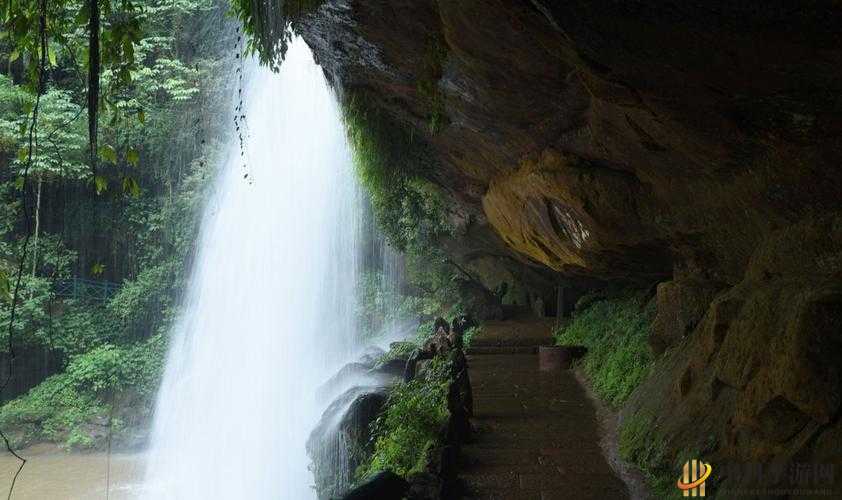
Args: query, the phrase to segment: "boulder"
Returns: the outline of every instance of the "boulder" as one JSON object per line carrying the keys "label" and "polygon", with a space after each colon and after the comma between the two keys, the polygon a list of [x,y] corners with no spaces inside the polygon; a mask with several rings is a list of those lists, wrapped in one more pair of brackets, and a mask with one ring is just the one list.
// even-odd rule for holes
{"label": "boulder", "polygon": [[443,496],[443,482],[441,478],[435,474],[426,471],[410,474],[407,479],[409,487],[406,497],[413,500],[440,500]]}
{"label": "boulder", "polygon": [[386,386],[393,382],[396,375],[387,371],[372,368],[373,364],[371,365],[359,362],[347,363],[324,383],[316,389],[316,394],[317,400],[324,402],[330,401],[350,388],[357,386]]}
{"label": "boulder", "polygon": [[307,440],[306,449],[312,461],[312,469],[319,498],[329,498],[341,494],[351,486],[354,472],[366,457],[371,453],[370,430],[371,424],[381,412],[388,396],[386,387],[354,387],[345,392],[328,407]]}
{"label": "boulder", "polygon": [[402,500],[409,488],[409,483],[398,475],[390,471],[383,471],[376,474],[362,484],[342,496],[340,500]]}
{"label": "boulder", "polygon": [[656,295],[656,313],[649,338],[649,344],[655,354],[660,354],[670,346],[681,340],[693,330],[701,319],[711,302],[719,287],[711,283],[695,279],[679,279],[658,284]]}
{"label": "boulder", "polygon": [[459,443],[468,441],[471,436],[472,428],[470,422],[473,412],[472,390],[469,377],[466,357],[461,349],[455,349],[450,353],[451,371],[451,382],[448,392],[448,409],[450,413],[449,431],[451,435],[445,441],[451,443]]}
{"label": "boulder", "polygon": [[407,358],[395,358],[387,360],[387,361],[372,368],[371,372],[384,376],[391,377],[395,377],[399,378],[403,376],[405,370],[405,366],[407,362]]}
{"label": "boulder", "polygon": [[373,367],[381,357],[385,354],[384,350],[376,346],[367,346],[363,351],[359,357],[358,356],[357,362],[368,366]]}

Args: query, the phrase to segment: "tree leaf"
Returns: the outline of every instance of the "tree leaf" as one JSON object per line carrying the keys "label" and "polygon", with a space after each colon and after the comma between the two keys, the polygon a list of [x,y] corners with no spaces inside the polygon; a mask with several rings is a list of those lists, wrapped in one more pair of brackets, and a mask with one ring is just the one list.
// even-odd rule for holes
{"label": "tree leaf", "polygon": [[90,273],[91,275],[97,277],[101,276],[105,271],[105,266],[101,263],[97,262],[99,263],[95,263],[91,266]]}
{"label": "tree leaf", "polygon": [[98,175],[94,177],[94,181],[95,189],[98,196],[103,192],[107,190],[108,182],[106,178],[102,176]]}
{"label": "tree leaf", "polygon": [[8,62],[11,63],[17,60],[20,56],[20,51],[16,49],[15,49],[10,54]]}
{"label": "tree leaf", "polygon": [[134,148],[130,148],[126,154],[126,160],[130,165],[134,167],[138,167],[140,159],[139,152]]}
{"label": "tree leaf", "polygon": [[139,186],[137,182],[134,178],[126,175],[123,179],[123,189],[124,193],[127,193],[136,198],[140,196],[140,190]]}
{"label": "tree leaf", "polygon": [[106,144],[99,147],[99,155],[103,160],[112,164],[117,164],[117,154],[115,149],[111,146]]}
{"label": "tree leaf", "polygon": [[52,48],[48,48],[47,52],[50,65],[54,67],[58,67],[57,61],[57,57],[56,52]]}
{"label": "tree leaf", "polygon": [[146,118],[145,112],[143,110],[139,110],[137,114],[137,117],[139,121],[141,124],[145,124]]}

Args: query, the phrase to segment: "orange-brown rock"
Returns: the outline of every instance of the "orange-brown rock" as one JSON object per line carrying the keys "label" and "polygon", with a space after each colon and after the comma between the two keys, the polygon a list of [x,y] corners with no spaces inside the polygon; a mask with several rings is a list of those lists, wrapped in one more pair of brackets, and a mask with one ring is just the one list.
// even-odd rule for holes
{"label": "orange-brown rock", "polygon": [[842,37],[836,28],[842,21],[842,12],[828,0],[793,10],[763,2],[663,2],[462,0],[455,2],[392,0],[330,0],[296,24],[335,84],[371,108],[383,111],[433,149],[438,163],[425,176],[451,195],[466,227],[449,247],[465,264],[494,257],[501,268],[551,269],[564,276],[645,281],[668,277],[674,265],[704,269],[705,279],[733,285],[742,278],[750,255],[769,233],[815,214],[837,209],[842,193],[842,91]]}

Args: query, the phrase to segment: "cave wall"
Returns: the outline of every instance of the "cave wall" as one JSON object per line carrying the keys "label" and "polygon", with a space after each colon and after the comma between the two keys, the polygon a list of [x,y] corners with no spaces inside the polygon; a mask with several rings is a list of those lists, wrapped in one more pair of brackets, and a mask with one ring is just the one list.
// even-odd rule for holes
{"label": "cave wall", "polygon": [[[840,281],[842,270],[839,233],[842,186],[842,8],[837,1],[651,2],[519,0],[328,0],[295,23],[340,94],[354,93],[429,144],[439,164],[424,175],[448,195],[457,213],[458,231],[444,246],[491,289],[509,279],[526,295],[548,296],[559,281],[583,288],[620,283],[656,285],[657,314],[650,345],[661,356],[657,370],[624,410],[630,415],[662,407],[664,435],[674,450],[692,440],[693,422],[703,421],[714,437],[705,445],[734,460],[811,457],[840,443]],[[829,452],[821,457],[842,464],[842,457]]]}
{"label": "cave wall", "polygon": [[[674,265],[701,270],[711,278],[731,285],[739,281],[754,247],[770,232],[817,213],[837,210],[842,172],[837,164],[842,146],[840,51],[839,10],[830,2],[789,9],[766,2],[713,2],[676,5],[671,2],[409,1],[332,0],[299,22],[297,28],[314,50],[328,77],[340,88],[368,95],[367,100],[425,138],[438,153],[442,168],[428,175],[457,201],[475,230],[493,232],[501,241],[485,238],[503,255],[510,249],[528,263],[538,263],[563,275],[613,279],[656,279],[671,275]],[[432,132],[431,121],[442,124]]]}

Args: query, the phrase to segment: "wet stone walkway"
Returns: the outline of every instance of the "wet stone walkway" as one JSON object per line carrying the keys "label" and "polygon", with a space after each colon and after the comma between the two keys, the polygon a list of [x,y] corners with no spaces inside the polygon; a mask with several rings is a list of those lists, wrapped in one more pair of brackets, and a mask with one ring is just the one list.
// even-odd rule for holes
{"label": "wet stone walkway", "polygon": [[469,355],[469,372],[473,388],[474,406],[473,424],[476,430],[473,440],[462,448],[460,476],[464,498],[511,500],[598,499],[629,498],[625,485],[612,471],[599,446],[599,426],[595,410],[585,391],[570,371],[542,372],[538,370],[537,355],[516,353],[484,354]]}

